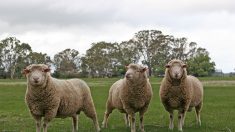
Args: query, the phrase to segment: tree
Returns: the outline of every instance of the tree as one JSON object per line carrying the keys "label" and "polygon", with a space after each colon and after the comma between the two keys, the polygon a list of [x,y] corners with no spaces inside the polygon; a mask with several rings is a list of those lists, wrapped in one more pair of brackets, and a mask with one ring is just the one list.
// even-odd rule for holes
{"label": "tree", "polygon": [[54,62],[53,62],[55,66],[55,72],[59,72],[61,74],[65,76],[63,77],[68,77],[69,75],[73,75],[77,73],[78,73],[78,69],[80,65],[80,59],[79,52],[77,50],[73,49],[66,49],[58,53],[54,56]]}
{"label": "tree", "polygon": [[121,65],[123,66],[127,65],[131,63],[138,63],[138,62],[140,58],[140,53],[137,51],[139,50],[137,46],[136,46],[134,41],[132,40],[128,40],[130,41],[125,41],[121,42],[118,46],[119,46],[119,52],[120,56],[119,54],[118,59]]}
{"label": "tree", "polygon": [[211,58],[209,56],[209,52],[205,50],[207,49],[202,48],[198,48],[196,51],[196,55],[195,53],[194,57],[190,58],[187,63],[188,67],[188,71],[190,75],[191,74],[195,76],[202,76],[200,77],[206,76],[210,76],[215,70],[215,63],[213,62],[211,62]]}
{"label": "tree", "polygon": [[119,63],[118,59],[120,56],[119,48],[117,43],[97,42],[99,43],[93,43],[91,48],[87,50],[85,57],[85,58],[81,59],[83,60],[82,64],[88,71],[90,76],[95,77],[93,76],[98,76],[102,77],[107,76],[112,76],[112,73],[116,73],[118,69],[117,70],[117,66]]}
{"label": "tree", "polygon": [[148,67],[149,72],[149,76],[153,75],[152,74],[152,69],[153,65],[154,65],[152,61],[153,57],[156,53],[161,44],[165,42],[165,37],[162,33],[161,31],[155,30],[142,30],[135,34],[133,41],[135,42],[140,54],[142,55],[143,59],[142,63],[147,65]]}
{"label": "tree", "polygon": [[35,52],[31,52],[28,56],[29,61],[28,59],[29,64],[45,64],[50,65],[51,62],[52,64],[51,58],[50,60],[50,56],[48,56],[45,52],[44,54],[40,52],[41,53]]}
{"label": "tree", "polygon": [[[14,78],[16,71],[16,69],[20,70],[24,67],[26,66],[25,60],[30,52],[32,52],[30,45],[29,45],[25,43],[21,43],[20,40],[19,40],[14,37],[10,37],[5,39],[0,42],[1,52],[1,65],[5,70],[5,71],[10,77],[12,79]],[[18,72],[19,74],[19,71]]]}
{"label": "tree", "polygon": [[184,38],[174,38],[170,41],[172,41],[171,46],[172,44],[172,54],[171,59],[179,59],[183,61],[187,61],[190,58],[194,56],[197,48],[195,47],[197,47],[197,43],[193,42],[189,42],[188,43],[187,38],[183,37]]}

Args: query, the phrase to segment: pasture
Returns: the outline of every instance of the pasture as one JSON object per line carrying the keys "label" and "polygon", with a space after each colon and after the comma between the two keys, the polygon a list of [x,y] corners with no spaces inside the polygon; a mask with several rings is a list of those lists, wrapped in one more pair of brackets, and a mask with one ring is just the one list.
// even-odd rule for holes
{"label": "pasture", "polygon": [[[204,104],[201,115],[202,125],[200,128],[194,123],[196,123],[194,111],[187,113],[185,121],[184,131],[189,132],[231,132],[235,131],[235,78],[200,78],[204,84]],[[35,124],[24,102],[24,96],[26,89],[26,80],[0,80],[0,132],[31,132],[35,131]],[[160,102],[158,93],[161,79],[157,78],[151,78],[151,82],[153,89],[154,95],[147,113],[145,114],[144,123],[146,132],[163,132],[168,131],[168,113],[164,109]],[[100,78],[98,79],[84,79],[90,87],[97,112],[100,125],[101,126],[105,109],[105,104],[110,86],[119,78]],[[101,129],[102,132],[128,132],[131,130],[125,126],[123,116],[122,114],[115,110],[110,116],[107,129]],[[69,118],[62,119],[56,118],[50,124],[48,130],[50,132],[71,132],[72,128],[71,119]],[[95,130],[92,121],[86,117],[82,112],[79,117],[79,132],[91,132]],[[174,132],[177,132],[177,112],[175,112],[175,125]],[[137,124],[137,131],[139,125],[138,114],[136,114]]]}

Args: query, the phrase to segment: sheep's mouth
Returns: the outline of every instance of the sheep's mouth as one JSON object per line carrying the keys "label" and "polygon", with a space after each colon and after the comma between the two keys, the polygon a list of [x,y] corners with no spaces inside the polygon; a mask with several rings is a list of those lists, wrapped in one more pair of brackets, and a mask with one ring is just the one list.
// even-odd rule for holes
{"label": "sheep's mouth", "polygon": [[182,78],[182,75],[178,74],[170,74],[170,76],[172,79],[179,80]]}
{"label": "sheep's mouth", "polygon": [[32,84],[30,85],[36,86],[40,86],[41,85],[40,81],[34,81],[30,83]]}

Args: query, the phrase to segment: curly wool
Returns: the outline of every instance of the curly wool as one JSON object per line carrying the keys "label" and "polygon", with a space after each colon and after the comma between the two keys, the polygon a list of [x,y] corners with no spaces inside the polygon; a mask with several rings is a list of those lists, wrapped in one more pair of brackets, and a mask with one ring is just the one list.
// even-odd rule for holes
{"label": "curly wool", "polygon": [[[191,111],[194,106],[196,111],[196,116],[198,124],[201,125],[200,114],[203,102],[203,87],[200,81],[196,78],[192,76],[188,76],[187,73],[185,66],[186,66],[182,61],[178,60],[173,60],[169,62],[171,64],[176,63],[180,64],[182,69],[180,70],[183,70],[182,77],[179,79],[171,78],[173,77],[169,74],[172,72],[170,67],[166,68],[165,72],[165,76],[162,81],[161,84],[159,92],[160,98],[160,99],[166,110],[167,111],[169,112],[170,116],[170,120],[169,129],[173,129],[174,125],[173,120],[173,110],[178,110],[179,112],[178,117],[179,119],[178,128],[181,132],[182,131],[182,127],[184,124],[185,113],[188,111]],[[178,75],[182,74],[178,72],[179,70],[177,69],[177,75]]]}
{"label": "curly wool", "polygon": [[[129,115],[129,116],[135,114],[136,112],[140,112],[143,114],[142,115],[146,112],[153,94],[152,92],[152,88],[150,84],[149,80],[145,72],[144,70],[144,73],[140,73],[140,75],[137,73],[133,74],[133,76],[139,76],[137,77],[132,77],[136,79],[130,80],[126,78],[122,79],[119,80],[112,85],[109,91],[109,95],[108,99],[106,103],[106,110],[103,123],[104,127],[107,127],[107,123],[106,121],[109,115],[112,111],[114,109],[118,109],[121,113],[125,113]],[[135,71],[144,67],[134,64],[130,64],[129,67],[134,69]]]}
{"label": "curly wool", "polygon": [[203,87],[200,81],[196,78],[192,76],[188,76],[186,73],[186,69],[181,80],[173,80],[169,75],[168,70],[170,69],[166,69],[165,76],[162,81],[161,84],[160,89],[160,93],[159,91],[161,101],[166,108],[168,110],[178,110],[182,108],[183,107],[188,107],[185,105],[190,104],[187,106],[189,106],[187,110],[191,110],[191,108],[196,106],[200,104],[203,100]]}
{"label": "curly wool", "polygon": [[[48,122],[49,122],[55,117],[61,118],[70,117],[76,118],[76,115],[80,113],[80,111],[84,111],[85,114],[92,119],[95,125],[97,131],[99,131],[99,127],[96,113],[94,104],[91,95],[90,90],[86,83],[83,81],[79,79],[61,80],[51,77],[49,72],[45,74],[45,80],[42,85],[38,86],[35,86],[31,85],[28,75],[27,76],[26,74],[28,83],[27,84],[27,90],[25,96],[25,100],[28,107],[30,111],[32,116],[37,120],[39,118],[44,117],[44,127],[46,127],[47,123]],[[44,65],[33,65],[34,67],[36,66],[41,68],[42,67],[47,67]],[[74,123],[74,127],[78,126]],[[40,125],[39,128],[36,128],[40,130]],[[73,122],[77,123],[77,121]],[[33,66],[29,67],[30,68]],[[73,128],[76,129],[78,128]]]}

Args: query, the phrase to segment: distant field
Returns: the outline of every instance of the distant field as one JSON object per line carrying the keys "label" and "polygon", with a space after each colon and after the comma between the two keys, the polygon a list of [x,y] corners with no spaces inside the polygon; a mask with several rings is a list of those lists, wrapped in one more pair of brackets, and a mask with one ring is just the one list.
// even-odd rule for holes
{"label": "distant field", "polygon": [[[194,112],[187,113],[184,131],[189,132],[231,132],[235,131],[235,84],[235,78],[224,78],[199,78],[205,84],[204,91],[205,89],[204,105],[202,113],[202,126],[200,127],[196,126],[195,121],[195,117]],[[0,80],[0,132],[31,132],[35,131],[35,126],[34,121],[31,117],[26,106],[24,101],[24,97],[26,86],[25,80]],[[145,116],[144,123],[145,121],[145,128],[146,132],[163,132],[168,131],[168,115],[161,104],[159,100],[158,92],[161,78],[150,78],[154,92],[154,96],[152,100],[148,111]],[[87,82],[91,89],[92,94],[97,111],[99,121],[100,125],[103,119],[103,115],[105,110],[105,103],[108,95],[108,91],[110,87],[118,78],[98,78],[94,79],[83,79]],[[108,127],[107,129],[102,129],[102,132],[130,132],[130,129],[125,127],[123,117],[123,115],[116,111],[115,111],[110,115]],[[70,117],[65,119],[54,119],[50,124],[48,131],[51,132],[70,132],[72,128],[71,121]],[[79,118],[79,132],[89,132],[95,131],[91,120],[86,117],[82,112]],[[173,132],[177,132],[177,118],[175,114],[175,128]],[[137,125],[138,128],[138,122]]]}

